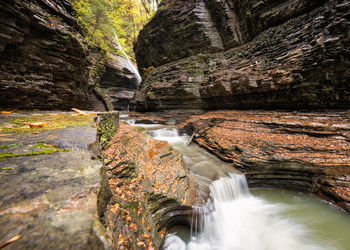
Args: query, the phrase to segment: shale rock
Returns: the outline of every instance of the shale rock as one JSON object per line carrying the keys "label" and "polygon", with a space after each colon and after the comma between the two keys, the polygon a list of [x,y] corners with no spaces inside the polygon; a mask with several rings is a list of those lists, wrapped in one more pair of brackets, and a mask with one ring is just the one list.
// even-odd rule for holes
{"label": "shale rock", "polygon": [[195,116],[185,123],[184,127],[194,129],[194,141],[204,148],[215,154],[223,160],[244,171],[247,177],[250,187],[283,188],[314,193],[350,213],[350,116],[349,112],[309,113],[286,112],[248,111],[229,111],[221,112],[217,111]]}
{"label": "shale rock", "polygon": [[[219,0],[195,1],[165,1],[153,19],[140,34],[136,48],[136,56],[139,68],[156,67],[148,73],[135,97],[136,109],[142,111],[181,109],[199,109],[204,110],[215,109],[252,108],[284,108],[288,109],[311,108],[350,108],[350,71],[350,55],[349,51],[350,41],[350,1],[333,0],[313,1],[300,0],[292,1],[239,1],[233,0],[223,1]],[[198,8],[202,14],[198,15]]]}
{"label": "shale rock", "polygon": [[182,161],[182,156],[178,153],[165,141],[158,141],[148,137],[147,130],[140,127],[132,127],[125,123],[121,123],[117,133],[110,142],[110,147],[103,151],[104,159],[112,193],[112,197],[106,213],[107,230],[114,248],[137,249],[141,247],[159,249],[161,245],[167,229],[176,224],[191,223],[186,220],[191,209],[190,205],[194,205],[197,195],[195,182],[189,174]]}
{"label": "shale rock", "polygon": [[120,110],[128,110],[130,101],[134,96],[139,84],[138,80],[133,68],[132,69],[131,64],[127,59],[117,56],[110,55],[110,57],[105,65],[105,72],[102,77],[97,87],[98,93],[104,98],[106,103],[110,103],[112,105],[107,109]]}
{"label": "shale rock", "polygon": [[88,107],[89,97],[103,68],[101,62],[101,53],[96,49],[89,48],[81,34],[82,29],[72,15],[73,11],[69,1],[49,0],[22,1],[14,0],[8,0],[0,2],[0,103],[0,107],[6,108],[31,109],[55,109],[66,110],[74,107],[82,109]]}
{"label": "shale rock", "polygon": [[[107,237],[99,215],[103,215],[106,208],[110,192],[108,182],[102,170],[102,163],[96,159],[92,159],[93,155],[88,149],[88,145],[96,140],[96,129],[91,121],[89,125],[71,127],[46,131],[34,134],[30,133],[12,133],[2,132],[1,144],[0,175],[0,245],[18,234],[19,239],[8,245],[5,249],[110,249],[110,241]],[[23,153],[43,151],[45,149],[56,149],[39,155],[29,155],[23,156]],[[18,156],[4,157],[4,152],[10,152]],[[0,121],[4,121],[2,115]]]}

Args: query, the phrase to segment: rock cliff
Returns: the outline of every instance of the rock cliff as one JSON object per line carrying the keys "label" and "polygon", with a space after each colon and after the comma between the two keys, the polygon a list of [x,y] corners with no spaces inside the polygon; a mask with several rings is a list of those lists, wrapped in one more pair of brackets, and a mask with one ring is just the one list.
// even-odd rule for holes
{"label": "rock cliff", "polygon": [[350,152],[350,139],[349,112],[315,113],[252,111],[214,111],[201,115],[194,116],[184,124],[185,127],[194,129],[194,141],[223,160],[244,171],[249,183],[250,187],[283,188],[314,193],[349,212],[350,208],[350,172],[349,168]]}
{"label": "rock cliff", "polygon": [[100,80],[96,88],[96,90],[103,98],[108,110],[128,110],[130,101],[134,98],[134,95],[139,85],[137,77],[133,71],[134,70],[131,66],[131,63],[126,59],[118,56],[110,55],[110,58],[106,60],[105,71]]}
{"label": "rock cliff", "polygon": [[350,2],[345,0],[300,0],[278,1],[266,0],[262,1],[212,0],[184,1],[168,0],[163,2],[155,16],[141,32],[135,48],[138,65],[143,71],[146,77],[135,99],[136,109],[142,111],[177,109],[202,109],[261,108],[284,108],[288,109],[309,108],[350,108],[350,102],[350,73],[349,69],[350,61],[349,47],[350,43]]}
{"label": "rock cliff", "polygon": [[73,10],[69,1],[49,0],[25,0],[21,1],[15,0],[9,0],[0,2],[0,107],[7,108],[30,109],[69,109],[73,107],[86,108],[93,88],[103,67],[100,62],[102,54],[97,50],[90,49],[81,34],[81,28],[73,16]]}

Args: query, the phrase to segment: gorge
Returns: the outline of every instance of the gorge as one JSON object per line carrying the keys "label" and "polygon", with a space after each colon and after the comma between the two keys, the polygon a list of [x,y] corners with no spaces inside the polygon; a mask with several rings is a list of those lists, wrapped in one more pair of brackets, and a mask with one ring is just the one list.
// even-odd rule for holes
{"label": "gorge", "polygon": [[152,4],[159,3],[157,11],[140,32],[134,44],[135,59],[142,79],[124,51],[117,35],[101,34],[111,49],[107,50],[89,40],[86,27],[71,4],[78,1],[40,0],[8,0],[0,2],[0,160],[1,198],[4,202],[0,207],[0,248],[17,249],[29,247],[43,249],[55,245],[59,250],[71,247],[93,249],[346,249],[349,244],[346,235],[350,228],[350,55],[350,0],[178,0],[144,1]]}

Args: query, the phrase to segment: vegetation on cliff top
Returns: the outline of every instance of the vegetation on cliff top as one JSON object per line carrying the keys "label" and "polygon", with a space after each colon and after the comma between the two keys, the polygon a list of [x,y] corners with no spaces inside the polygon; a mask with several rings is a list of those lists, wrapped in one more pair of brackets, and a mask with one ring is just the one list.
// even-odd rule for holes
{"label": "vegetation on cliff top", "polygon": [[160,1],[161,0],[73,0],[72,3],[79,21],[84,27],[86,31],[86,38],[93,44],[100,47],[104,50],[122,55],[113,45],[114,37],[113,29],[115,31],[124,50],[130,57],[134,58],[133,48],[133,44],[136,40],[139,32],[142,28],[154,14]]}

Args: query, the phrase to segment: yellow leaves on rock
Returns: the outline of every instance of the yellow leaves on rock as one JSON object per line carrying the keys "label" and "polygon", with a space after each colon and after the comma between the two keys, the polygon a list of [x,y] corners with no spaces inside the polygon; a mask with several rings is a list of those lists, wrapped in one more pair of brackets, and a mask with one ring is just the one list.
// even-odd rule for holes
{"label": "yellow leaves on rock", "polygon": [[147,239],[150,239],[152,237],[146,233],[143,233],[142,236]]}
{"label": "yellow leaves on rock", "polygon": [[316,115],[307,113],[297,114],[280,112],[228,111],[222,112],[209,112],[203,115],[193,116],[190,122],[199,126],[206,120],[214,118],[223,120],[210,127],[197,131],[196,142],[211,151],[216,152],[226,152],[219,155],[224,159],[236,163],[240,165],[242,156],[254,161],[266,161],[270,159],[285,159],[301,161],[315,165],[326,166],[345,166],[349,160],[349,156],[343,152],[350,152],[350,144],[345,140],[340,140],[331,136],[324,136],[334,134],[334,136],[340,133],[336,128],[344,126],[349,123],[349,119],[341,116],[337,117],[333,115],[321,114]]}
{"label": "yellow leaves on rock", "polygon": [[160,232],[161,239],[162,238],[164,238],[166,233],[166,229],[164,227]]}
{"label": "yellow leaves on rock", "polygon": [[137,243],[137,246],[144,246],[146,244],[142,241],[141,241]]}
{"label": "yellow leaves on rock", "polygon": [[48,124],[44,122],[37,122],[35,123],[28,123],[28,126],[31,128],[41,128],[45,126],[48,126]]}
{"label": "yellow leaves on rock", "polygon": [[14,242],[15,241],[16,241],[21,238],[21,235],[17,235],[8,240],[2,243],[0,243],[0,249]]}
{"label": "yellow leaves on rock", "polygon": [[87,113],[78,109],[74,108],[70,109],[79,115],[87,115]]}
{"label": "yellow leaves on rock", "polygon": [[138,228],[136,224],[135,223],[131,223],[129,226],[129,229],[134,229],[136,232]]}
{"label": "yellow leaves on rock", "polygon": [[[147,249],[153,249],[152,237],[158,232],[152,230],[152,217],[149,211],[146,210],[148,200],[151,193],[162,195],[180,201],[187,187],[187,183],[184,178],[178,178],[179,175],[183,176],[186,171],[182,163],[182,156],[176,152],[164,141],[158,141],[148,138],[146,134],[134,129],[129,125],[121,122],[118,131],[112,140],[110,147],[103,152],[104,159],[107,159],[107,169],[116,176],[108,180],[114,197],[117,203],[109,208],[109,213],[117,214],[126,230],[123,230],[123,238],[118,239],[119,246],[124,246],[124,240],[129,238],[129,247],[135,244],[135,235],[138,235],[137,240],[138,246]],[[122,175],[119,177],[120,173],[127,173]]]}

